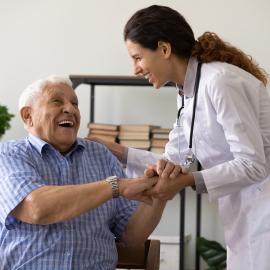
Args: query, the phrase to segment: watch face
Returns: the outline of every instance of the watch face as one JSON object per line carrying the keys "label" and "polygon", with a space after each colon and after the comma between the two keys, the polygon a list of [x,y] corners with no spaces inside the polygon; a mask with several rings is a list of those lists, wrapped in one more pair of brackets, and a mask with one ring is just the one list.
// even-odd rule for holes
{"label": "watch face", "polygon": [[111,180],[118,180],[118,177],[116,176],[110,176],[106,179]]}

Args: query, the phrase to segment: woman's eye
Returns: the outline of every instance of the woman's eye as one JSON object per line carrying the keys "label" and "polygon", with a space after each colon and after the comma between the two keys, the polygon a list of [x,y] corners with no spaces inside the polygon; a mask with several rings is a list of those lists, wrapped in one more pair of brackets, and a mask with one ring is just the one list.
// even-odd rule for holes
{"label": "woman's eye", "polygon": [[141,60],[141,58],[137,56],[134,56],[133,58],[134,62],[137,62]]}

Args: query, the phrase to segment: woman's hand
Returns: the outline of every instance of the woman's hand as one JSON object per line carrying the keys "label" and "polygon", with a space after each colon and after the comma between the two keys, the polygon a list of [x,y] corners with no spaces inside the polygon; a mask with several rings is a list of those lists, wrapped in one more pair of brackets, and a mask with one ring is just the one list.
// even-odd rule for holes
{"label": "woman's hand", "polygon": [[177,165],[169,161],[165,160],[158,160],[156,164],[148,164],[147,167],[144,172],[145,176],[150,177],[155,176],[155,175],[160,177],[167,178],[173,178],[177,177],[180,173],[185,174],[189,173],[187,172],[189,171],[184,168],[183,168],[179,165]]}
{"label": "woman's hand", "polygon": [[147,191],[147,194],[161,200],[167,200],[172,199],[175,195],[177,193],[187,186],[192,185],[194,181],[193,175],[185,169],[178,165],[176,165],[171,162],[164,160],[160,160],[154,165],[148,165],[145,171],[145,176],[149,177],[153,177],[155,175],[159,176],[158,182],[151,190]]}

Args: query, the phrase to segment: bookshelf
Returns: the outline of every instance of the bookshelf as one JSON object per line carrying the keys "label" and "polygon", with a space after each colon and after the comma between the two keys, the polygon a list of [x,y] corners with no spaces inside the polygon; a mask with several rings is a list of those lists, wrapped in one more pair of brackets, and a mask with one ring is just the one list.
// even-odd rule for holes
{"label": "bookshelf", "polygon": [[[90,86],[90,105],[89,118],[90,122],[94,122],[95,116],[95,87],[98,86],[153,86],[146,79],[140,78],[133,76],[105,76],[83,75],[69,75],[70,78],[73,84],[73,88],[76,89],[80,84],[85,84]],[[180,210],[179,233],[180,241],[179,245],[180,249],[179,260],[179,269],[184,270],[184,254],[185,246],[184,248],[185,230],[185,190],[183,190],[179,192],[180,198]],[[197,193],[196,208],[196,238],[200,236],[201,220],[201,195]],[[195,254],[196,254],[195,263],[196,270],[200,270],[200,259],[198,253],[196,249]],[[165,86],[173,86],[168,84]],[[200,167],[198,164],[198,170]]]}

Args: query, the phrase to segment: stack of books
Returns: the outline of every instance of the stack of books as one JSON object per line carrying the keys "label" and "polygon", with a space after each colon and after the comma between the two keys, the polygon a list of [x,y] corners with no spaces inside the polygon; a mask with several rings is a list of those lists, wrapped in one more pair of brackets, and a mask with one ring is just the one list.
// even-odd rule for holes
{"label": "stack of books", "polygon": [[119,126],[119,125],[110,124],[96,123],[90,123],[88,124],[89,132],[87,137],[89,138],[93,137],[97,137],[101,139],[106,141],[115,142],[117,138],[119,131],[118,132]]}
{"label": "stack of books", "polygon": [[153,130],[152,128],[152,133],[151,146],[150,151],[152,152],[161,154],[164,153],[166,143],[169,141],[169,135],[170,129],[166,128],[154,128]]}
{"label": "stack of books", "polygon": [[153,128],[157,128],[157,126],[147,125],[140,125],[122,124],[124,125],[120,125],[119,130],[119,136],[118,136],[120,144],[121,144],[128,147],[136,148],[145,150],[149,150],[150,146],[150,133]]}

